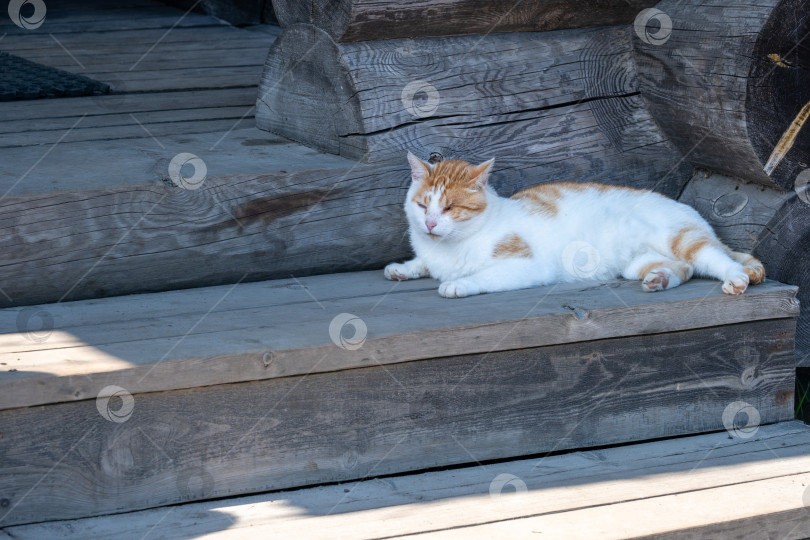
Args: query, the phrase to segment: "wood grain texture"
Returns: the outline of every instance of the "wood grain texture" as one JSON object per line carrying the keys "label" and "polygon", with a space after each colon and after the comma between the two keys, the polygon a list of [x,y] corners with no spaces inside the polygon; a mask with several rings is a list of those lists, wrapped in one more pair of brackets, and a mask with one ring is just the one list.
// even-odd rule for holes
{"label": "wood grain texture", "polygon": [[[569,540],[596,536],[608,539],[634,538],[648,540],[665,540],[707,538],[732,538],[740,540],[758,540],[764,538],[775,538],[795,540],[805,539],[810,527],[810,517],[805,506],[801,503],[808,474],[804,469],[795,474],[740,485],[720,486],[689,493],[678,493],[654,499],[624,501],[610,508],[602,507],[586,509],[563,514],[531,517],[413,535],[408,537],[423,540],[428,538],[442,540],[476,538],[533,538],[536,530],[556,539]],[[732,518],[746,516],[729,523],[721,521],[723,517]],[[584,523],[572,531],[571,523]],[[666,513],[663,508],[678,510]]]}
{"label": "wood grain texture", "polygon": [[[780,532],[772,514],[762,515],[778,497],[778,505],[790,502],[793,513],[781,521],[789,526],[777,538],[786,538],[791,529],[805,536],[807,513],[802,521],[796,514],[804,502],[792,489],[748,491],[743,498],[739,489],[773,479],[806,476],[810,470],[806,448],[810,441],[810,430],[800,422],[787,422],[762,426],[749,438],[729,437],[727,432],[541,457],[355,482],[195,503],[109,516],[10,527],[6,529],[18,540],[38,540],[42,538],[109,538],[141,540],[145,529],[150,531],[149,537],[164,540],[222,534],[239,539],[261,536],[302,537],[323,540],[346,537],[365,539],[438,531],[536,516],[565,516],[599,507],[610,512],[637,501],[658,501],[667,496],[683,497],[721,487],[738,487],[731,499],[717,499],[704,507],[713,513],[710,522],[724,522],[718,532],[756,538],[767,537],[768,532]],[[580,532],[586,526],[602,529],[592,536],[622,538],[661,530],[660,511],[647,519],[622,520],[624,530],[610,520],[568,520],[564,532]],[[496,476],[510,474],[526,484],[527,492],[516,493],[507,488],[496,499],[489,494]],[[755,518],[739,523],[727,523],[733,516],[743,514],[748,503],[759,503]],[[670,514],[681,519],[680,528],[703,517],[694,512]],[[802,478],[795,487],[804,488]]]}
{"label": "wood grain texture", "polygon": [[418,0],[406,2],[387,0],[316,0],[309,2],[290,0],[272,0],[280,24],[285,27],[298,23],[308,23],[325,30],[336,42],[382,40],[386,39],[512,32],[545,31],[573,28],[630,24],[641,10],[656,5],[654,0],[590,0],[583,2],[573,2],[569,0],[545,0],[526,2],[475,0]]}
{"label": "wood grain texture", "polygon": [[[244,107],[236,117],[226,118],[234,113],[221,108],[209,114],[226,116],[222,120],[209,121],[192,118],[194,113],[158,113],[154,122],[148,123],[149,113],[142,122],[140,114],[104,115],[97,120],[88,117],[81,119],[69,117],[70,126],[52,133],[40,132],[43,141],[53,141],[51,145],[38,145],[23,131],[16,140],[26,146],[0,148],[0,188],[5,196],[0,205],[9,208],[36,200],[37,208],[48,208],[51,213],[66,200],[61,193],[72,192],[72,200],[102,197],[109,194],[95,190],[118,189],[134,194],[126,200],[133,205],[108,208],[109,213],[130,213],[142,215],[154,201],[141,192],[145,183],[162,195],[167,187],[172,187],[168,169],[170,161],[179,153],[190,152],[202,159],[206,166],[207,176],[204,185],[210,180],[245,174],[282,174],[308,170],[317,177],[326,169],[345,172],[356,164],[338,156],[316,152],[286,139],[257,130],[250,115],[250,107]],[[87,224],[81,218],[90,219],[102,209],[88,204],[85,213],[74,214],[79,232]],[[14,135],[2,134],[0,139],[14,143]],[[117,126],[104,126],[105,118],[110,121],[121,120]],[[11,245],[16,245],[20,238],[4,238]],[[52,194],[55,198],[50,205],[45,199]],[[115,172],[126,170],[126,174],[111,174],[111,167]],[[35,194],[40,195],[37,199],[24,198]],[[59,219],[59,211],[49,217]],[[13,263],[9,256],[5,263]]]}
{"label": "wood grain texture", "polygon": [[598,181],[655,189],[673,196],[678,195],[691,171],[652,120],[639,96],[628,28],[583,29],[564,32],[499,34],[445,38],[403,39],[354,43],[337,43],[315,26],[298,24],[286,28],[270,50],[261,83],[256,115],[257,126],[316,148],[366,162],[400,161],[408,149],[426,159],[433,152],[479,162],[495,157],[495,170],[503,173],[500,187],[507,193],[548,180]]}
{"label": "wood grain texture", "polygon": [[768,224],[790,195],[783,191],[745,182],[716,173],[697,171],[678,200],[695,208],[711,225],[722,241],[732,249],[749,253],[758,246]]}
{"label": "wood grain texture", "polygon": [[7,197],[0,202],[3,212],[1,227],[9,231],[0,241],[7,256],[0,267],[5,295],[0,302],[20,304],[41,303],[236,282],[287,276],[377,268],[408,253],[406,229],[401,207],[409,178],[405,170],[360,167],[352,169],[328,169],[259,175],[211,176],[196,190],[179,189],[167,178],[162,182],[76,191]]}
{"label": "wood grain texture", "polygon": [[650,39],[640,27],[634,41],[641,91],[661,129],[686,156],[688,161],[700,167],[770,186],[792,189],[798,174],[810,164],[810,130],[802,129],[790,150],[770,174],[764,170],[779,141],[801,110],[810,100],[810,72],[804,66],[810,65],[810,51],[804,38],[810,30],[810,5],[798,0],[743,1],[732,6],[722,0],[698,1],[664,0],[656,6],[673,24],[668,40],[662,44]]}
{"label": "wood grain texture", "polygon": [[773,320],[681,332],[448,358],[181,391],[135,395],[132,415],[122,423],[110,422],[100,415],[94,400],[0,412],[2,497],[9,500],[8,510],[0,514],[0,524],[6,526],[45,519],[63,519],[152,507],[206,498],[367,477],[452,464],[724,429],[723,410],[734,401],[744,400],[758,410],[761,424],[791,419],[794,376],[791,320]]}
{"label": "wood grain texture", "polygon": [[[643,334],[656,334],[751,321],[796,317],[795,288],[769,282],[752,288],[742,297],[730,297],[720,292],[720,282],[693,281],[665,294],[644,294],[638,282],[613,281],[573,283],[448,301],[438,296],[436,282],[425,280],[402,284],[387,282],[380,271],[294,278],[271,282],[163,293],[140,297],[4,310],[0,314],[0,323],[6,331],[0,342],[0,409],[88,399],[109,384],[125,387],[134,394],[392,364],[442,356],[484,353]],[[351,337],[351,326],[331,327],[336,317],[347,312],[358,318],[367,330],[360,347],[339,347],[340,336]]]}
{"label": "wood grain texture", "polygon": [[[142,539],[144,530],[150,530],[150,537],[163,540],[227,533],[230,538],[253,538],[266,535],[328,539],[347,537],[367,540],[395,534],[404,535],[503,521],[529,516],[551,516],[600,507],[610,510],[623,503],[703,491],[722,486],[744,487],[745,483],[806,474],[810,470],[805,449],[810,440],[807,427],[797,421],[761,426],[751,438],[728,437],[726,432],[529,459],[363,481],[197,503],[110,516],[11,527],[7,530],[19,540],[38,540],[45,537]],[[714,522],[729,518],[743,502],[773,501],[775,492],[761,491],[756,496],[736,499],[737,505],[719,501],[711,504]],[[501,474],[512,474],[529,488],[523,493],[505,492],[496,499],[489,494],[494,479]],[[625,526],[637,525],[644,535],[656,529],[660,519],[625,521]],[[759,515],[759,524],[749,523],[745,531],[765,531],[766,516]],[[580,531],[585,522],[568,520],[569,530]],[[800,495],[791,508],[802,504]],[[609,527],[619,538],[622,531]],[[597,527],[605,522],[595,521],[589,525]],[[741,533],[742,527],[725,529]]]}

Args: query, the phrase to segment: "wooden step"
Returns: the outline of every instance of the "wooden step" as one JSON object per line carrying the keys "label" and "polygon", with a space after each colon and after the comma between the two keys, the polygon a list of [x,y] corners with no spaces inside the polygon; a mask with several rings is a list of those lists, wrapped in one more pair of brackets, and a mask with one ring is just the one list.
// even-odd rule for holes
{"label": "wooden step", "polygon": [[466,468],[365,480],[356,482],[183,505],[118,515],[5,528],[10,538],[19,540],[108,538],[141,540],[148,530],[148,538],[311,538],[315,540],[393,538],[552,538],[556,539],[653,537],[663,539],[702,538],[798,539],[810,537],[810,453],[810,429],[797,421],[761,426],[746,439],[726,432],[507,462],[480,464]]}
{"label": "wooden step", "polygon": [[797,288],[769,281],[736,298],[721,294],[718,282],[694,281],[662,294],[644,294],[637,282],[615,281],[570,284],[451,300],[438,297],[434,280],[388,283],[379,271],[321,276],[3,310],[0,314],[0,358],[1,499],[8,499],[8,509],[0,518],[2,525],[112,513],[209,498],[358,478],[461,463],[486,460],[718,430],[733,421],[740,401],[750,405],[763,424],[791,419],[795,372],[793,352]]}

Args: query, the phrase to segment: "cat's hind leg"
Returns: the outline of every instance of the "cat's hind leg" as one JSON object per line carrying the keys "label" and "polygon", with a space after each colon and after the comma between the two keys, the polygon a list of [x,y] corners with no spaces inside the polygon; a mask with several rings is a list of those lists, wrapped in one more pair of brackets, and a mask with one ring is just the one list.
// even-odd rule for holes
{"label": "cat's hind leg", "polygon": [[430,276],[428,269],[420,259],[416,258],[402,263],[392,263],[386,266],[384,270],[384,275],[386,279],[397,281],[401,281],[426,277]]}
{"label": "cat's hind leg", "polygon": [[743,266],[743,270],[748,277],[751,285],[755,285],[763,282],[766,277],[766,272],[764,266],[761,261],[749,254],[741,252],[731,252],[731,258]]}
{"label": "cat's hind leg", "polygon": [[692,258],[696,273],[700,275],[713,277],[723,282],[722,289],[725,294],[735,295],[743,293],[751,281],[751,276],[764,280],[764,267],[759,275],[759,268],[751,267],[747,268],[737,260],[733,253],[721,244],[708,243],[697,250]]}
{"label": "cat's hind leg", "polygon": [[635,257],[627,266],[623,272],[623,277],[633,280],[637,279],[642,281],[642,287],[645,292],[656,292],[673,288],[687,281],[692,277],[694,270],[692,266],[684,262],[663,256],[659,253],[650,251]]}
{"label": "cat's hind leg", "polygon": [[[735,295],[743,293],[747,289],[752,276],[758,280],[764,279],[764,269],[756,259],[748,260],[743,258],[742,254],[736,255],[719,241],[707,225],[693,224],[685,227],[678,231],[671,240],[671,253],[675,258],[693,266],[696,274],[705,277],[713,277],[723,282],[722,289],[725,294]],[[748,269],[741,264],[741,260],[750,265]]]}

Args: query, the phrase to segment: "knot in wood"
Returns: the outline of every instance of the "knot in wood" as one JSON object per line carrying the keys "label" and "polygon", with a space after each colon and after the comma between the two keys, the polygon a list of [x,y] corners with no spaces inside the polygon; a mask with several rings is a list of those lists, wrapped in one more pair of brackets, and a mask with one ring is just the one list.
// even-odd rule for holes
{"label": "knot in wood", "polygon": [[742,372],[741,377],[741,382],[743,386],[748,387],[752,387],[756,380],[756,366],[752,366],[747,368]]}
{"label": "knot in wood", "polygon": [[444,156],[439,152],[435,151],[431,152],[428,160],[429,163],[434,164],[438,163],[444,160]]}

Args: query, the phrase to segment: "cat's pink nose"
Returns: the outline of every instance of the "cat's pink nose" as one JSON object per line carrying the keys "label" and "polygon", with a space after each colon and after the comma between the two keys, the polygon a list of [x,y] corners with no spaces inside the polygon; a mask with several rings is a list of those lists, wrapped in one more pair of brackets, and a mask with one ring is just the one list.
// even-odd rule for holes
{"label": "cat's pink nose", "polygon": [[431,231],[437,226],[437,222],[434,220],[426,220],[426,226],[429,232],[433,232]]}

